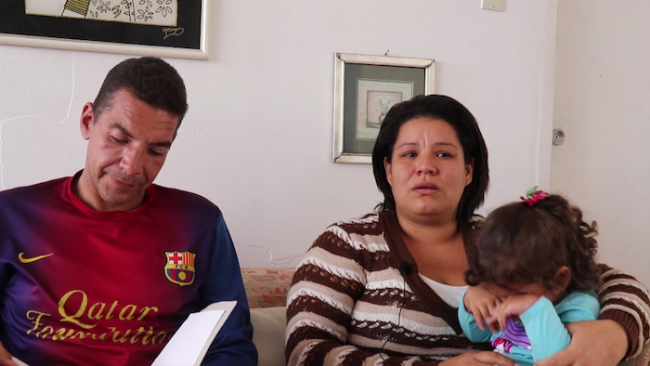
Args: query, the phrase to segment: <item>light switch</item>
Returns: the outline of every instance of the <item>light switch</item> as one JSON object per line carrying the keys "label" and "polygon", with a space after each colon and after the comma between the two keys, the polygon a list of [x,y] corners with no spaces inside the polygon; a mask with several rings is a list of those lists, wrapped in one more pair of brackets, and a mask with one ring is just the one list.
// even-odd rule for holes
{"label": "light switch", "polygon": [[506,0],[481,0],[481,8],[484,9],[490,10],[505,11],[505,4]]}

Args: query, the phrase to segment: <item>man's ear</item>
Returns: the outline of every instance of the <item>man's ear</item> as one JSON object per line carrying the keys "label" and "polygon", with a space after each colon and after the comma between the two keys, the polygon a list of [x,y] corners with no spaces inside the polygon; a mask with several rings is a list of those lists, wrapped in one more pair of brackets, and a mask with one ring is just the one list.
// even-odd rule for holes
{"label": "man's ear", "polygon": [[87,141],[90,137],[91,131],[94,124],[94,112],[93,105],[90,101],[84,105],[81,116],[80,121],[80,128],[82,137]]}

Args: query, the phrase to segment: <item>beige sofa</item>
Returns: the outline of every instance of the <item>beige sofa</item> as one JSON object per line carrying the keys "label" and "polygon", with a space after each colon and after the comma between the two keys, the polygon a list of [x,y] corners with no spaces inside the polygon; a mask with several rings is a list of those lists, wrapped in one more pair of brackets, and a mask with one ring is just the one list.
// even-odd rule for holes
{"label": "beige sofa", "polygon": [[259,357],[259,366],[285,366],[284,346],[286,323],[286,301],[288,292],[294,272],[294,268],[242,268],[242,275],[251,312],[251,319],[254,329],[253,341],[258,349]]}
{"label": "beige sofa", "polygon": [[[294,272],[294,268],[242,268],[242,274],[249,304],[251,308],[251,319],[254,329],[253,341],[258,349],[259,357],[259,366],[286,366],[284,346],[286,323],[286,305],[287,295]],[[639,357],[635,360],[630,360],[622,365],[628,366],[650,366],[650,342]]]}

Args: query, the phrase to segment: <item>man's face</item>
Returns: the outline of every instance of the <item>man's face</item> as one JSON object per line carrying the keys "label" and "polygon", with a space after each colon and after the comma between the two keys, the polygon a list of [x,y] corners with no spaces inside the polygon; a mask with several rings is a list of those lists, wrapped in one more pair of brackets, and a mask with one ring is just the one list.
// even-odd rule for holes
{"label": "man's face", "polygon": [[157,109],[138,99],[128,90],[124,89],[115,93],[108,107],[96,119],[93,113],[93,103],[88,103],[84,106],[80,122],[82,135],[88,142],[85,168],[75,188],[75,194],[88,206],[98,211],[127,211],[136,208],[143,202],[146,190],[160,172],[175,135],[180,118],[161,109]]}

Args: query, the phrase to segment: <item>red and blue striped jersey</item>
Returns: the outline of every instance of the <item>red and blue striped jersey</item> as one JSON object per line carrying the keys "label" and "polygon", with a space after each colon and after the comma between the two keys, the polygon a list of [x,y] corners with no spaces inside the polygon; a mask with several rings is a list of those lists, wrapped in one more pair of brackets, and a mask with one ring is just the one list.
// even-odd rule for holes
{"label": "red and blue striped jersey", "polygon": [[31,365],[150,365],[172,335],[189,314],[217,301],[237,299],[238,305],[217,337],[205,358],[206,364],[257,364],[257,355],[251,340],[252,328],[238,262],[232,241],[220,210],[206,199],[188,192],[151,185],[142,206],[127,212],[100,212],[90,209],[72,193],[71,186],[75,178],[71,177],[0,192],[0,342],[15,356]]}

